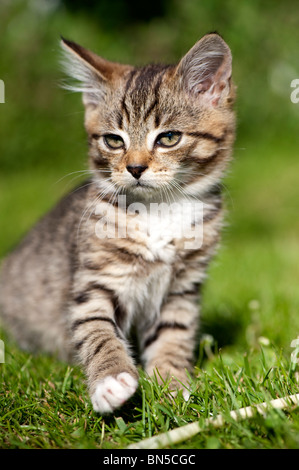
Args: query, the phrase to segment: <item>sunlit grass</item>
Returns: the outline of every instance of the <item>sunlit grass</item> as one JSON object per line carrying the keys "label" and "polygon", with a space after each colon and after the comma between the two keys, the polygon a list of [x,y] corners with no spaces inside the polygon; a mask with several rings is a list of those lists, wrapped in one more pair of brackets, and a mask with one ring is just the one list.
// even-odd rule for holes
{"label": "sunlit grass", "polygon": [[10,341],[6,342],[6,363],[1,365],[1,385],[0,400],[2,410],[0,420],[0,447],[5,448],[122,448],[146,438],[195,421],[203,423],[205,419],[222,414],[228,423],[223,427],[216,429],[207,427],[204,432],[174,447],[185,448],[297,448],[299,444],[299,416],[294,405],[286,412],[270,410],[263,416],[259,416],[237,423],[229,417],[229,411],[298,392],[298,372],[291,371],[289,359],[264,338],[259,345],[245,353],[224,351],[220,354],[216,348],[208,349],[208,358],[205,351],[206,343],[201,343],[200,362],[190,386],[191,395],[187,403],[180,394],[173,398],[168,391],[168,385],[158,385],[155,379],[150,379],[141,372],[139,388],[135,396],[121,409],[116,411],[114,415],[101,417],[93,411],[85,389],[83,373],[77,367],[58,362],[45,356],[34,357],[19,351]]}

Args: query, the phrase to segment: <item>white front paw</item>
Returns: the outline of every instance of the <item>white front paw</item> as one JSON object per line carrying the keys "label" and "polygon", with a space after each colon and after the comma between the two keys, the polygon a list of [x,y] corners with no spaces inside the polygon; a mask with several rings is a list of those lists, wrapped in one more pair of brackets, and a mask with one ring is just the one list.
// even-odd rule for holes
{"label": "white front paw", "polygon": [[135,393],[139,382],[127,372],[123,372],[114,377],[109,375],[97,383],[95,391],[91,397],[94,410],[102,414],[114,412],[112,411],[119,407],[129,398]]}

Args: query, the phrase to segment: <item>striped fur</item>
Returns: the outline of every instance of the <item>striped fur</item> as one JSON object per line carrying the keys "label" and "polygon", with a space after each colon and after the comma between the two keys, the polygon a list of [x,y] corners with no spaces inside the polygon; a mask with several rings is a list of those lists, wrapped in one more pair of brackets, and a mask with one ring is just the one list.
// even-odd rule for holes
{"label": "striped fur", "polygon": [[[108,62],[71,41],[63,40],[62,44],[68,59],[68,70],[76,82],[70,89],[82,92],[86,111],[85,122],[89,145],[89,161],[92,178],[68,195],[36,225],[19,246],[3,263],[1,278],[1,311],[4,323],[24,348],[56,353],[63,359],[78,359],[85,370],[89,392],[95,410],[104,413],[113,411],[134,393],[138,384],[138,374],[129,339],[132,328],[136,330],[142,362],[146,371],[163,379],[170,378],[174,388],[188,385],[186,371],[191,371],[198,324],[200,294],[209,262],[217,247],[223,216],[221,197],[221,181],[231,157],[235,124],[233,108],[234,88],[231,82],[231,56],[229,48],[217,34],[210,34],[200,40],[177,65],[150,65],[140,68]],[[176,228],[190,216],[194,227],[200,212],[189,212],[185,203],[200,202],[204,205],[202,244],[186,249],[186,233],[177,232]],[[160,219],[156,213],[150,220],[148,216],[153,203],[176,207]],[[118,233],[112,238],[102,237],[103,222]],[[167,146],[168,139],[176,139],[175,145]]]}

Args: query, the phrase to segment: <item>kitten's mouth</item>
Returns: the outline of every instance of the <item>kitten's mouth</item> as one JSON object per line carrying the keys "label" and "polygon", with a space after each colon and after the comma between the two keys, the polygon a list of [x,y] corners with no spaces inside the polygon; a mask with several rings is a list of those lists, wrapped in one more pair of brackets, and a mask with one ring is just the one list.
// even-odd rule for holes
{"label": "kitten's mouth", "polygon": [[131,185],[127,188],[130,192],[139,194],[144,193],[144,194],[149,193],[147,194],[157,191],[157,188],[154,186],[150,185],[150,184],[139,181],[136,181],[136,183]]}
{"label": "kitten's mouth", "polygon": [[133,189],[138,188],[149,189],[153,189],[153,187],[140,181],[135,181],[137,182],[133,185],[132,186]]}

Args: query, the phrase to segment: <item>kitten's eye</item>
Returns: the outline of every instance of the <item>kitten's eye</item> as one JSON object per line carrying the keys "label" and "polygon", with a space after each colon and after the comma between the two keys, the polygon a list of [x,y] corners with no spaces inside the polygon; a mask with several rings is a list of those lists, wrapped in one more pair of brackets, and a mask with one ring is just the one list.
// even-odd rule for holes
{"label": "kitten's eye", "polygon": [[178,144],[181,139],[182,134],[179,132],[170,131],[168,132],[162,133],[157,137],[156,144],[161,146],[164,147],[171,147],[176,145],[177,144]]}
{"label": "kitten's eye", "polygon": [[124,147],[124,142],[122,138],[122,137],[112,134],[108,134],[103,137],[104,139],[105,144],[110,148],[113,149],[120,149]]}

